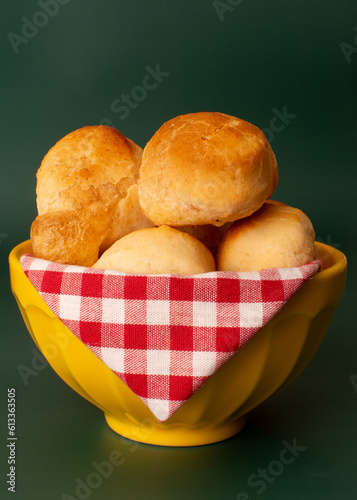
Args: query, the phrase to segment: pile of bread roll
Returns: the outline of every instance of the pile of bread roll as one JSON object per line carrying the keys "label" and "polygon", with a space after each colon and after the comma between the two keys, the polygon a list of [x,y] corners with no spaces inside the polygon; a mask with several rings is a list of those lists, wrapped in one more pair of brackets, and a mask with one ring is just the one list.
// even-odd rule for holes
{"label": "pile of bread roll", "polygon": [[179,116],[164,123],[149,141],[143,150],[113,127],[103,126],[87,126],[70,133],[57,142],[45,156],[37,173],[37,201],[38,215],[30,228],[34,256],[56,262],[132,273],[155,274],[196,274],[216,271],[258,271],[265,268],[298,266],[313,260],[315,235],[311,220],[300,210],[270,199],[278,183],[277,161],[271,147],[262,131],[246,121],[218,112],[198,112]]}

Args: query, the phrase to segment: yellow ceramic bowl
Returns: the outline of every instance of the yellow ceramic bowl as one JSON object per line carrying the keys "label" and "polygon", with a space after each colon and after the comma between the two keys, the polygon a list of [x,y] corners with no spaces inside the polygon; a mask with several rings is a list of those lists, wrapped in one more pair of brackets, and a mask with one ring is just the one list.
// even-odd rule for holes
{"label": "yellow ceramic bowl", "polygon": [[160,423],[139,398],[54,315],[25,275],[20,264],[21,255],[32,251],[30,241],[26,241],[14,248],[9,257],[12,289],[27,327],[38,348],[61,378],[72,388],[103,411],[107,422],[113,430],[123,436],[144,443],[171,446],[190,446],[208,444],[228,438],[239,432],[244,426],[248,413],[274,393],[288,384],[302,371],[312,358],[321,342],[336,307],[343,293],[346,273],[346,259],[343,253],[332,247],[316,242],[316,253],[323,263],[323,269],[303,286],[271,321],[237,353],[224,364],[208,381],[165,422]]}

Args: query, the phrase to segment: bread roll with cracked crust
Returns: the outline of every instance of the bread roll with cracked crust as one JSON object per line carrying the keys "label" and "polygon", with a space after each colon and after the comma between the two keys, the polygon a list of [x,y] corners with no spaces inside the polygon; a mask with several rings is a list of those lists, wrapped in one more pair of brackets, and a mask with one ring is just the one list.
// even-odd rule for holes
{"label": "bread roll with cracked crust", "polygon": [[257,271],[269,268],[283,268],[299,266],[314,260],[314,248],[315,234],[312,223],[305,213],[300,210],[281,203],[270,200],[265,203],[261,209],[249,217],[235,222],[227,232],[218,249],[216,257],[217,270],[222,271],[231,271],[235,272],[246,271]]}
{"label": "bread roll with cracked crust", "polygon": [[111,246],[92,267],[99,269],[111,269],[128,273],[153,274],[179,274],[184,275],[205,273],[215,271],[215,262],[212,254],[203,243],[188,234],[168,226],[149,228],[135,231],[123,237]]}
{"label": "bread roll with cracked crust", "polygon": [[114,193],[119,200],[125,197],[129,187],[138,180],[142,154],[142,149],[114,128],[106,126],[96,125],[98,126],[86,126],[69,133],[57,142],[48,152],[43,159],[41,165],[36,174],[37,180],[36,190],[38,214],[41,215],[50,211],[79,209],[94,201],[98,190],[108,185],[112,188],[109,193],[109,199],[105,200],[109,203]]}
{"label": "bread roll with cracked crust", "polygon": [[219,226],[250,215],[261,207],[272,194],[277,184],[278,179],[276,158],[263,132],[255,126],[243,120],[217,112],[198,112],[179,116],[164,123],[145,146],[140,170],[139,191],[140,204],[146,216],[156,225],[184,226],[209,224]]}
{"label": "bread roll with cracked crust", "polygon": [[[57,251],[61,256],[58,261],[67,263],[88,262],[93,263],[93,247],[87,255],[89,248],[84,242],[84,235],[88,228],[90,245],[97,245],[97,256],[119,238],[133,230],[154,225],[144,215],[139,205],[137,184],[143,150],[113,127],[99,126],[86,126],[70,133],[58,141],[45,156],[37,173],[37,183],[36,190],[39,219],[34,222],[31,237],[35,254],[37,249],[43,258],[53,261]],[[59,245],[61,249],[55,250],[55,222],[58,222]],[[92,230],[86,226],[88,217],[85,213],[89,210],[92,216]],[[100,217],[100,221],[95,219],[95,214]],[[75,246],[78,252],[76,256],[74,250]],[[75,238],[77,234],[78,240],[76,244]]]}

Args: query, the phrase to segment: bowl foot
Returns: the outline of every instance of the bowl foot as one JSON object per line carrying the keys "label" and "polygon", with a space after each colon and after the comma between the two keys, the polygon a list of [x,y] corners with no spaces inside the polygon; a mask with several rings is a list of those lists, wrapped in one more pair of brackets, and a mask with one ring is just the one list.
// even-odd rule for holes
{"label": "bowl foot", "polygon": [[208,421],[195,425],[168,423],[169,422],[160,423],[153,417],[152,419],[148,418],[140,422],[130,417],[124,421],[105,413],[105,419],[110,428],[115,432],[126,438],[142,443],[161,446],[182,447],[197,446],[215,443],[232,437],[242,430],[247,420],[247,416],[242,416],[236,420],[220,424]]}

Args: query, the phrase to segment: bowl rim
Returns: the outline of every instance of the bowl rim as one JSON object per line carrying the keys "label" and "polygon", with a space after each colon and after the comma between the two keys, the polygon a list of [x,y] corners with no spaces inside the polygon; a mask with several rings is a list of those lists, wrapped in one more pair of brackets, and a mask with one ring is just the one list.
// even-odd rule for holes
{"label": "bowl rim", "polygon": [[[347,258],[344,253],[336,248],[324,243],[315,240],[315,253],[322,252],[328,255],[330,262],[325,268],[322,261],[322,269],[311,278],[316,281],[327,280],[343,272],[347,266]],[[11,251],[9,255],[9,261],[10,267],[17,266],[23,271],[21,266],[20,259],[22,255],[32,252],[32,246],[31,239],[28,239],[15,246]],[[317,256],[315,260],[319,260]]]}

